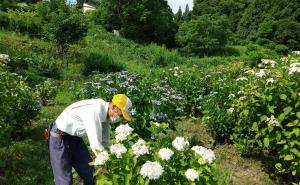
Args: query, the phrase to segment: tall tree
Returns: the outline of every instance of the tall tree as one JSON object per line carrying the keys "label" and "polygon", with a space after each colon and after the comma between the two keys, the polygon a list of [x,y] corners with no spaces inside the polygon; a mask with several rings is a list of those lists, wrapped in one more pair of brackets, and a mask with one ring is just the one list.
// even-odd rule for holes
{"label": "tall tree", "polygon": [[111,30],[115,29],[120,30],[120,34],[127,38],[131,39],[138,42],[145,43],[149,43],[154,42],[160,44],[164,44],[171,48],[175,43],[174,38],[177,31],[177,27],[174,21],[174,15],[166,0],[130,0],[132,1],[124,0],[103,0],[101,4],[100,13],[101,17],[100,22],[105,26],[107,30]]}
{"label": "tall tree", "polygon": [[182,16],[184,21],[188,20],[189,19],[190,9],[189,11],[189,6],[187,3],[186,6],[185,11]]}
{"label": "tall tree", "polygon": [[182,13],[181,6],[180,6],[176,14],[175,15],[175,21],[177,25],[181,24],[182,20]]}
{"label": "tall tree", "polygon": [[204,16],[199,16],[195,19],[183,23],[179,29],[179,31],[176,36],[176,40],[181,48],[180,50],[185,54],[204,55],[208,55],[213,54],[216,50],[220,50],[224,48],[227,42],[229,34],[228,29],[229,31],[228,19],[224,16],[216,16],[202,15]]}

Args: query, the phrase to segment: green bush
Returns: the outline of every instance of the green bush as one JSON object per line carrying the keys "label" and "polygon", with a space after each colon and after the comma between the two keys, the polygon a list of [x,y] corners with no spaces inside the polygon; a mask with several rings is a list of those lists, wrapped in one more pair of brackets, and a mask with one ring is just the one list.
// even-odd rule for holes
{"label": "green bush", "polygon": [[77,42],[81,40],[86,34],[88,29],[87,26],[87,22],[82,12],[79,11],[73,7],[71,8],[67,8],[66,10],[60,9],[55,12],[51,12],[49,16],[50,18],[49,23],[44,25],[43,29],[44,29],[46,35],[58,45],[60,53],[65,53],[68,49],[69,48],[69,44],[72,44]]}
{"label": "green bush", "polygon": [[238,63],[231,63],[225,68],[224,66],[220,66],[214,70],[219,72],[214,72],[209,77],[207,81],[211,87],[208,94],[203,97],[203,115],[204,115],[202,120],[206,127],[212,134],[215,138],[219,140],[229,138],[235,125],[234,119],[231,116],[231,111],[230,107],[235,97],[234,97],[233,93],[237,93],[238,89],[238,85],[235,79],[241,72],[242,65]]}
{"label": "green bush", "polygon": [[291,174],[295,178],[300,175],[300,153],[299,149],[300,143],[300,94],[296,91],[299,87],[300,67],[294,64],[295,58],[290,57],[284,59],[282,64],[277,64],[270,61],[263,61],[261,65],[262,69],[256,70],[250,70],[250,73],[244,74],[244,77],[248,79],[247,83],[240,87],[240,93],[231,106],[234,110],[233,115],[237,116],[236,125],[231,136],[231,138],[239,149],[245,153],[251,153],[255,152],[262,153],[263,151],[269,155],[274,155],[276,164],[276,168],[278,172]]}
{"label": "green bush", "polygon": [[0,141],[1,145],[7,145],[12,140],[20,138],[23,134],[24,131],[30,127],[31,120],[38,114],[40,110],[40,106],[38,102],[34,93],[31,93],[35,91],[27,85],[24,81],[23,77],[17,75],[12,73],[7,72],[6,66],[3,63],[3,56],[5,55],[0,55],[0,91],[1,96],[0,97]]}
{"label": "green bush", "polygon": [[123,70],[124,68],[122,64],[116,61],[111,57],[108,55],[101,54],[95,53],[90,53],[86,58],[84,61],[84,66],[83,73],[86,75],[88,75],[95,71],[103,73],[117,72]]}
{"label": "green bush", "polygon": [[9,10],[8,13],[9,25],[9,29],[15,31],[20,32],[31,35],[36,35],[41,33],[42,24],[42,20],[38,13],[33,11],[29,11],[27,12],[22,10],[18,10],[12,11],[14,10]]}
{"label": "green bush", "polygon": [[277,45],[276,45],[274,49],[275,49],[275,51],[283,55],[287,55],[289,50],[290,49],[286,46],[281,44]]}
{"label": "green bush", "polygon": [[249,52],[247,58],[247,62],[246,62],[250,67],[254,67],[258,65],[261,61],[262,58],[264,58],[264,54],[262,52],[258,51],[251,51],[253,52]]}
{"label": "green bush", "polygon": [[[163,67],[167,66],[171,64],[175,64],[178,63],[179,59],[179,56],[177,52],[175,51],[169,51],[164,47],[159,46],[152,44],[149,47],[151,54],[152,55],[154,56],[153,63],[154,66],[159,66]],[[148,48],[147,49],[148,51]]]}
{"label": "green bush", "polygon": [[231,140],[240,151],[245,154],[266,155],[274,159],[274,168],[280,173],[290,175],[290,180],[297,180],[300,174],[300,162],[299,164],[300,154],[299,148],[300,144],[300,95],[298,90],[300,83],[299,79],[300,71],[300,64],[296,62],[299,58],[290,56],[278,61],[268,60],[264,59],[256,66],[260,68],[244,68],[230,77],[223,75],[218,83],[216,79],[210,82],[214,84],[212,88],[211,93],[205,97],[203,116],[203,122],[216,137],[220,136]]}
{"label": "green bush", "polygon": [[0,27],[5,28],[7,28],[9,24],[9,21],[7,13],[5,12],[0,11]]}
{"label": "green bush", "polygon": [[227,18],[223,16],[213,16],[203,15],[205,16],[200,16],[193,20],[183,23],[180,28],[176,36],[176,40],[180,47],[181,47],[181,51],[185,54],[190,55],[200,55],[202,56],[214,54],[215,50],[224,49],[225,46],[229,37],[229,26]]}
{"label": "green bush", "polygon": [[55,86],[55,81],[51,80],[52,79],[47,79],[42,83],[36,86],[37,93],[40,99],[41,104],[44,105],[48,105],[50,103],[50,99],[55,97],[56,94],[58,90],[56,84]]}
{"label": "green bush", "polygon": [[62,63],[60,60],[56,60],[45,55],[38,55],[33,53],[17,52],[12,58],[11,56],[11,60],[8,64],[9,71],[12,72],[19,74],[27,78],[25,80],[31,84],[38,84],[47,78],[59,78],[60,76],[61,71],[62,67]]}

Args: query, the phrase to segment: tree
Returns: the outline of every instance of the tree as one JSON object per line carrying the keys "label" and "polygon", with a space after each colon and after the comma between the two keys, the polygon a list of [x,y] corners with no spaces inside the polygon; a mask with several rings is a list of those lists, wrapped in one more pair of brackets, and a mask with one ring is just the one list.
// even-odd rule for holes
{"label": "tree", "polygon": [[190,5],[186,4],[185,12],[183,13],[182,17],[184,21],[188,20],[189,19],[190,9],[189,11],[189,6]]}
{"label": "tree", "polygon": [[177,31],[177,27],[174,21],[174,16],[170,8],[165,0],[134,0],[130,1],[120,0],[103,0],[99,12],[101,18],[97,21],[104,25],[106,29],[110,31],[114,30],[120,30],[120,34],[125,37],[141,43],[149,43],[154,42],[158,44],[164,44],[171,48],[175,43],[174,38]]}
{"label": "tree", "polygon": [[300,48],[300,23],[295,21],[291,19],[282,19],[278,21],[277,22],[276,27],[276,31],[274,35],[274,41],[278,44],[283,44],[294,50],[299,50]]}
{"label": "tree", "polygon": [[83,13],[79,11],[74,7],[73,7],[67,10],[60,10],[56,12],[52,12],[50,16],[50,22],[46,25],[45,30],[47,31],[45,32],[49,34],[51,40],[52,40],[57,44],[59,51],[60,54],[67,52],[69,45],[70,44],[74,43],[80,40],[86,35],[87,31],[87,24],[84,17]]}
{"label": "tree", "polygon": [[183,23],[179,29],[179,31],[176,36],[176,40],[181,48],[181,51],[186,54],[199,55],[209,55],[218,50],[224,49],[228,39],[229,31],[229,26],[227,18],[224,16],[215,16],[203,15],[205,16],[200,16],[193,20]]}
{"label": "tree", "polygon": [[177,25],[181,24],[182,20],[182,13],[181,6],[180,6],[177,13],[176,13],[174,17],[175,17],[175,22]]}

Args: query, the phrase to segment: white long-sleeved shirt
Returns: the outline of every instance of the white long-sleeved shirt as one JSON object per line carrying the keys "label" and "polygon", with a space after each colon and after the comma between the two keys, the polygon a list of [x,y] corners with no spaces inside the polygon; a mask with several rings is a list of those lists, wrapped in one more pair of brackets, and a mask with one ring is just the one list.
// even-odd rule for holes
{"label": "white long-sleeved shirt", "polygon": [[107,115],[109,103],[101,99],[87,99],[89,100],[84,100],[76,102],[67,107],[58,117],[55,121],[58,129],[69,134],[73,136],[83,137],[83,136],[87,135],[91,148],[96,155],[96,150],[101,150],[105,147],[109,145],[110,135],[110,122],[107,118]]}

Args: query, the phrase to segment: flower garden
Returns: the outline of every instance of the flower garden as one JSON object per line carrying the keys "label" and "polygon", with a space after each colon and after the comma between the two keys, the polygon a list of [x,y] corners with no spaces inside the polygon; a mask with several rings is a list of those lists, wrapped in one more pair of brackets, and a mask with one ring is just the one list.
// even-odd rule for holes
{"label": "flower garden", "polygon": [[183,68],[175,67],[162,71],[160,75],[154,74],[146,77],[135,73],[123,71],[106,75],[96,73],[83,85],[78,85],[74,82],[69,88],[79,99],[101,97],[108,100],[116,93],[125,93],[132,99],[135,109],[131,112],[135,120],[129,125],[124,123],[115,129],[113,142],[110,148],[100,152],[94,163],[97,169],[96,176],[99,182],[118,184],[122,182],[129,184],[215,184],[217,180],[214,175],[214,162],[215,156],[213,151],[202,146],[190,146],[188,139],[183,136],[179,136],[175,138],[170,138],[163,133],[167,129],[174,129],[173,124],[176,120],[192,116],[201,116],[203,122],[217,141],[226,139],[233,143],[242,154],[272,156],[274,163],[274,172],[288,176],[295,181],[299,181],[300,157],[300,66],[298,53],[294,52],[288,56],[277,60],[263,59],[254,69],[237,63],[216,66],[206,70],[196,65],[190,68]]}

